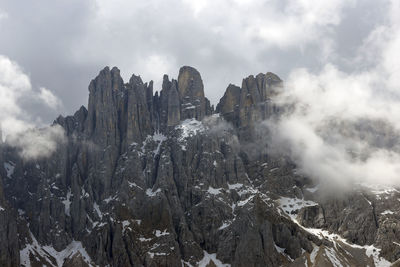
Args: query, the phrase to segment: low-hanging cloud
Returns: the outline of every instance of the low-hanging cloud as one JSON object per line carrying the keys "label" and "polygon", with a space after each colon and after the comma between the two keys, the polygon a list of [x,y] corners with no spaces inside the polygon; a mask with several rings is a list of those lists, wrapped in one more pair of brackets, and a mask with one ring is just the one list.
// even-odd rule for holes
{"label": "low-hanging cloud", "polygon": [[15,147],[18,151],[19,155],[26,160],[38,159],[51,156],[56,149],[58,145],[59,145],[65,142],[65,133],[63,128],[59,125],[54,125],[44,128],[31,128],[13,135],[8,136],[6,141],[8,145]]}
{"label": "low-hanging cloud", "polygon": [[[63,129],[57,126],[43,127],[44,124],[40,117],[33,117],[24,107],[25,100],[46,107],[49,111],[53,111],[62,105],[60,100],[49,90],[45,88],[40,88],[36,90],[32,87],[29,76],[25,73],[17,63],[11,60],[7,56],[0,55],[0,123],[3,136],[1,141],[5,138],[8,144],[17,148],[22,156],[26,159],[38,158],[44,156],[48,156],[55,151],[57,143],[63,140],[64,134]],[[36,129],[38,126],[43,128]]]}
{"label": "low-hanging cloud", "polygon": [[390,185],[400,185],[400,84],[399,76],[400,64],[398,60],[400,54],[398,47],[400,36],[400,24],[396,14],[400,14],[400,5],[393,0],[388,22],[377,27],[364,42],[355,64],[365,61],[373,61],[372,67],[366,67],[352,73],[343,72],[337,66],[328,63],[321,71],[314,73],[306,69],[297,69],[290,74],[284,90],[275,101],[287,109],[280,119],[273,121],[265,121],[264,124],[270,132],[272,140],[276,148],[290,156],[297,164],[303,174],[322,181],[344,185],[351,183],[375,183]]}

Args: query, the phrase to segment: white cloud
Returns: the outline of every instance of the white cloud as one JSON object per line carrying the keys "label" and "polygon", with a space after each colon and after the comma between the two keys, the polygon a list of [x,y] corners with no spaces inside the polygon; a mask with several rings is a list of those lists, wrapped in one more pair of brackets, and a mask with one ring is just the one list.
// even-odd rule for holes
{"label": "white cloud", "polygon": [[[275,0],[265,1],[235,1],[220,0],[216,1],[186,1],[182,1],[192,9],[194,16],[210,26],[217,21],[222,28],[230,33],[236,34],[245,33],[242,40],[251,41],[255,38],[261,40],[265,45],[276,46],[281,48],[296,47],[300,48],[310,43],[329,43],[333,41],[330,35],[332,32],[332,27],[339,25],[345,8],[353,6],[355,1],[336,0],[330,1],[314,1],[310,0],[288,1]],[[217,11],[221,16],[216,15]]]}
{"label": "white cloud", "polygon": [[39,88],[39,93],[38,98],[44,102],[46,104],[53,109],[57,109],[57,108],[62,106],[62,104],[60,100],[49,90],[43,87]]}
{"label": "white cloud", "polygon": [[145,61],[144,67],[142,72],[145,77],[155,77],[154,81],[155,85],[155,89],[161,88],[162,82],[162,74],[170,73],[175,70],[173,68],[174,62],[173,58],[169,58],[165,56],[157,54],[153,54],[148,57]]}
{"label": "white cloud", "polygon": [[16,134],[12,135],[8,137],[6,142],[10,145],[17,148],[19,152],[20,156],[27,160],[42,158],[51,156],[52,153],[54,153],[58,145],[65,143],[64,129],[59,125],[55,125],[48,127],[39,129],[37,128],[26,129]]}
{"label": "white cloud", "polygon": [[[8,58],[4,56],[0,55],[0,121],[2,125],[3,129],[3,133],[7,134],[15,132],[14,130],[20,131],[21,125],[18,121],[16,117],[23,116],[23,110],[19,104],[19,100],[26,95],[30,93],[31,89],[31,85],[29,77],[25,74],[23,72],[19,66]],[[14,123],[16,127],[13,127]]]}
{"label": "white cloud", "polygon": [[50,151],[54,151],[55,147],[54,143],[60,139],[61,128],[53,127],[47,127],[40,130],[33,130],[34,127],[43,126],[39,123],[42,119],[33,117],[25,109],[24,104],[24,100],[28,100],[32,103],[44,105],[54,109],[61,105],[60,100],[54,96],[52,92],[44,88],[40,88],[38,92],[32,88],[30,79],[16,62],[11,61],[8,57],[0,54],[0,124],[2,129],[2,133],[7,139],[8,143],[17,147],[21,150],[22,155],[26,158],[32,158],[42,155],[47,156]]}
{"label": "white cloud", "polygon": [[[400,33],[400,23],[395,15],[387,24],[378,26],[365,41],[361,49],[356,62],[364,60],[374,60],[374,64],[357,72],[347,73],[340,70],[334,65],[327,63],[323,69],[315,73],[305,69],[297,69],[291,73],[286,84],[286,89],[279,97],[277,101],[284,105],[288,105],[292,107],[279,122],[266,122],[273,133],[273,140],[279,144],[285,153],[289,153],[305,174],[317,179],[332,183],[346,185],[350,182],[357,182],[380,183],[400,186],[400,82],[399,78],[400,63],[395,59],[399,57]],[[396,14],[400,14],[399,5],[394,1],[389,11],[397,10]]]}
{"label": "white cloud", "polygon": [[[74,40],[71,58],[78,64],[93,62],[120,67],[125,80],[129,79],[131,72],[141,76],[144,81],[155,80],[157,90],[161,86],[157,82],[161,79],[164,71],[171,76],[176,75],[180,65],[190,65],[196,67],[204,78],[206,94],[215,105],[229,83],[240,83],[243,76],[253,73],[272,71],[286,72],[292,68],[291,56],[319,62],[332,56],[336,45],[335,33],[343,18],[346,11],[353,6],[356,1],[336,0],[319,2],[308,0],[293,1],[271,0],[266,1],[240,0],[235,1],[221,0],[190,1],[182,0],[156,1],[130,1],[120,0],[111,2],[99,0],[93,16],[89,17],[82,39]],[[156,60],[161,60],[161,69],[154,63],[150,72],[148,66]],[[110,38],[115,41],[109,43]],[[303,56],[310,53],[310,57]]]}
{"label": "white cloud", "polygon": [[5,19],[9,18],[8,17],[8,13],[5,12],[0,9],[0,20]]}

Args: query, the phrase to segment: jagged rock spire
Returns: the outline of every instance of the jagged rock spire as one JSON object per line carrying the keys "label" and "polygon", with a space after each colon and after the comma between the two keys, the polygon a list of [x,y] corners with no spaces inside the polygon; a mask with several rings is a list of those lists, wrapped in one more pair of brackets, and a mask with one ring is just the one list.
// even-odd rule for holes
{"label": "jagged rock spire", "polygon": [[193,118],[200,120],[205,116],[206,112],[206,103],[204,93],[204,87],[202,79],[200,74],[195,68],[187,66],[183,66],[179,71],[178,82],[179,95],[181,102],[181,107],[182,119]]}
{"label": "jagged rock spire", "polygon": [[282,80],[275,74],[269,72],[265,74],[260,73],[256,76],[251,75],[244,79],[243,78],[241,89],[237,86],[230,84],[227,89],[224,95],[217,106],[217,112],[220,112],[222,116],[241,130],[243,136],[247,136],[251,140],[253,133],[248,132],[248,128],[253,125],[253,123],[259,120],[263,120],[276,113],[276,108],[275,104],[271,102],[271,98],[281,90],[282,84]]}

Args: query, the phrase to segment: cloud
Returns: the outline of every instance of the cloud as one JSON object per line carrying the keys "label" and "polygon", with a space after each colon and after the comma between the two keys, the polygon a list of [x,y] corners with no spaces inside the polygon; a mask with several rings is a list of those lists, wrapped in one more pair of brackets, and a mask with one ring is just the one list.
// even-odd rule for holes
{"label": "cloud", "polygon": [[[3,128],[3,133],[8,134],[20,131],[23,127],[24,123],[20,122],[18,118],[23,116],[23,110],[19,104],[19,100],[31,92],[31,85],[29,77],[25,74],[23,72],[19,66],[8,58],[4,56],[0,55],[0,121]],[[28,122],[28,126],[32,125]]]}
{"label": "cloud", "polygon": [[0,9],[0,20],[5,19],[9,18],[8,17],[8,14],[4,12],[3,13]]}
{"label": "cloud", "polygon": [[[119,66],[126,81],[132,73],[140,75],[144,81],[155,80],[155,90],[160,89],[164,72],[175,78],[181,65],[192,65],[200,71],[204,82],[206,95],[216,104],[229,83],[240,84],[243,77],[261,72],[273,71],[289,82],[294,93],[289,101],[297,101],[307,113],[320,112],[319,120],[338,115],[342,121],[354,121],[355,117],[366,116],[376,121],[390,114],[389,124],[396,128],[396,87],[400,78],[395,71],[398,67],[398,18],[398,5],[395,1],[353,0],[314,1],[308,0],[270,0],[266,1],[244,0],[219,0],[193,1],[179,0],[157,1],[94,0],[86,1],[57,1],[45,0],[40,5],[33,1],[21,4],[17,1],[5,1],[0,9],[9,17],[0,21],[1,33],[0,50],[21,64],[25,71],[21,74],[29,73],[30,89],[24,92],[23,87],[13,92],[5,91],[12,95],[8,112],[8,119],[1,120],[3,128],[12,129],[22,128],[26,125],[36,125],[53,120],[56,103],[49,94],[36,89],[41,87],[51,89],[52,94],[61,98],[67,112],[71,114],[81,105],[87,103],[87,84],[106,65]],[[308,129],[321,128],[318,118],[306,120]],[[316,99],[321,102],[320,108],[314,107],[313,96],[308,90],[317,91]],[[319,87],[328,87],[326,94],[319,92]],[[298,107],[295,115],[301,114]],[[290,74],[293,68],[299,68]],[[319,137],[321,133],[313,131]]]}
{"label": "cloud", "polygon": [[9,136],[6,141],[8,145],[15,147],[20,155],[22,157],[26,160],[38,159],[51,156],[56,150],[59,145],[65,143],[65,133],[63,128],[58,125],[48,127],[39,129],[37,128],[33,128],[25,130],[13,135]]}
{"label": "cloud", "polygon": [[44,102],[45,104],[53,109],[56,109],[62,105],[61,101],[49,90],[43,87],[39,88],[39,93],[38,98]]}
{"label": "cloud", "polygon": [[[286,107],[286,112],[278,121],[267,121],[263,124],[271,131],[272,141],[279,152],[289,155],[298,165],[301,172],[313,178],[329,183],[347,186],[351,183],[378,183],[390,185],[400,185],[399,175],[400,171],[400,87],[399,78],[400,63],[394,59],[399,57],[398,47],[400,38],[399,21],[395,15],[390,20],[384,24],[377,26],[365,40],[355,61],[370,60],[372,54],[375,62],[369,67],[351,73],[343,72],[335,65],[328,63],[318,73],[305,69],[298,69],[293,71],[285,84],[285,91],[275,100],[280,104]],[[390,11],[396,10],[396,14],[400,14],[399,4],[393,1]]]}
{"label": "cloud", "polygon": [[[72,114],[81,105],[87,104],[87,87],[90,80],[106,65],[119,67],[125,80],[129,79],[132,73],[140,75],[144,81],[154,80],[155,90],[160,89],[164,72],[172,77],[177,77],[179,68],[184,65],[192,65],[202,73],[206,94],[213,104],[217,103],[229,83],[240,84],[243,77],[261,72],[273,71],[283,78],[295,67],[320,68],[327,59],[340,59],[344,50],[348,56],[354,54],[353,47],[360,42],[383,16],[380,8],[386,5],[386,0],[378,3],[372,0],[358,1],[335,0],[318,2],[309,0],[270,0],[266,1],[244,0],[212,0],[198,1],[176,0],[156,1],[121,0],[111,1],[97,0],[81,1],[77,0],[65,1],[44,0],[40,5],[35,2],[23,3],[16,1],[6,1],[0,8],[9,15],[9,19],[1,21],[2,33],[0,47],[2,52],[20,63],[31,76],[33,86],[50,88],[54,94],[62,98],[67,113]],[[46,113],[38,106],[30,112],[38,113],[48,121],[54,120],[53,113]],[[30,10],[35,10],[35,15],[30,14]]]}
{"label": "cloud", "polygon": [[36,90],[33,89],[29,76],[24,72],[18,64],[4,55],[0,55],[0,124],[4,135],[8,144],[12,145],[20,149],[22,154],[26,158],[32,158],[41,155],[46,156],[55,148],[54,143],[60,139],[61,129],[52,127],[47,127],[40,130],[35,130],[34,127],[43,126],[41,118],[32,116],[25,108],[24,102],[26,101],[47,107],[51,109],[55,109],[62,104],[60,101],[50,90],[43,88]]}
{"label": "cloud", "polygon": [[217,114],[205,117],[202,121],[205,127],[208,134],[216,138],[221,139],[228,144],[231,149],[233,149],[233,153],[239,153],[240,149],[240,143],[234,129],[233,125],[225,120]]}
{"label": "cloud", "polygon": [[[354,6],[355,1],[335,0],[328,3],[317,3],[308,0],[296,1],[282,1],[278,0],[262,1],[230,1],[224,0],[195,2],[183,0],[155,1],[128,1],[120,0],[116,2],[98,1],[95,10],[95,14],[88,22],[85,37],[73,47],[72,58],[89,60],[94,62],[100,59],[119,66],[126,81],[132,73],[140,74],[145,81],[155,80],[155,89],[161,89],[162,74],[157,70],[165,72],[175,78],[181,65],[191,65],[197,68],[203,76],[206,94],[214,104],[218,101],[229,83],[241,83],[241,78],[251,73],[274,71],[287,71],[289,63],[300,57],[306,65],[311,61],[329,57],[335,45],[335,29],[341,22],[346,10]],[[110,38],[115,41],[110,43]]]}

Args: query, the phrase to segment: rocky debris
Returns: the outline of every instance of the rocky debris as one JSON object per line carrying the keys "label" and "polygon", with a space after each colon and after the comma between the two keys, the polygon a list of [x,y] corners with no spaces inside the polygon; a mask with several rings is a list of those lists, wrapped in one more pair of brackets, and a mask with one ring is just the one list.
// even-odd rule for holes
{"label": "rocky debris", "polygon": [[[0,266],[24,265],[75,266],[240,266],[360,266],[386,264],[382,256],[393,262],[399,258],[398,216],[400,199],[396,190],[389,189],[385,191],[361,190],[340,199],[328,198],[308,178],[297,174],[295,165],[288,159],[267,154],[254,129],[260,121],[280,114],[279,108],[273,103],[273,98],[283,87],[279,77],[271,73],[250,76],[244,80],[241,88],[230,85],[217,107],[217,115],[204,95],[203,82],[198,71],[190,67],[182,67],[177,80],[170,80],[165,74],[161,92],[153,94],[153,82],[144,83],[139,76],[132,75],[129,83],[124,83],[117,68],[105,67],[90,84],[88,109],[81,107],[73,116],[59,117],[53,122],[62,126],[67,138],[50,158],[34,160],[20,158],[14,148],[1,143],[0,168]],[[251,142],[260,148],[257,153],[251,153]]]}

